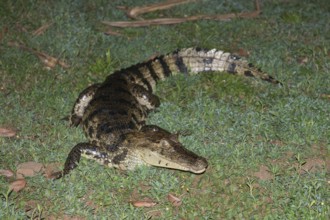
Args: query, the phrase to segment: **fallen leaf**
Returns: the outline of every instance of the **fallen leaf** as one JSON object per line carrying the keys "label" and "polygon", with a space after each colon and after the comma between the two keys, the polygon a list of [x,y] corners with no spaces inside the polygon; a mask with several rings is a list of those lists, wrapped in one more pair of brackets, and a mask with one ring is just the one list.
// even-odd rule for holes
{"label": "fallen leaf", "polygon": [[24,179],[19,179],[14,181],[10,184],[9,189],[14,191],[17,192],[18,192],[24,188],[25,188],[26,184],[26,180]]}
{"label": "fallen leaf", "polygon": [[[255,3],[256,10],[251,12],[233,13],[218,15],[197,15],[188,17],[178,18],[166,18],[145,20],[133,21],[126,21],[112,22],[104,21],[101,23],[108,25],[116,27],[140,27],[153,25],[176,24],[189,21],[193,21],[203,19],[222,20],[226,21],[235,18],[254,18],[258,16],[261,12],[259,2],[260,1],[256,0]],[[135,19],[138,18],[138,15],[150,12],[157,10],[163,10],[183,3],[192,2],[189,0],[170,0],[163,3],[158,3],[140,7],[136,7],[131,9],[127,9],[127,7],[121,7],[121,10],[126,10],[128,16]]]}
{"label": "fallen leaf", "polygon": [[172,194],[168,194],[168,199],[172,204],[173,206],[177,207],[181,205],[182,203],[181,199],[177,197]]}
{"label": "fallen leaf", "polygon": [[115,31],[111,29],[109,29],[105,32],[103,33],[107,35],[118,36],[122,36],[122,33],[118,31]]}
{"label": "fallen leaf", "polygon": [[160,219],[161,215],[162,217],[162,212],[159,210],[153,210],[146,212],[147,219]]}
{"label": "fallen leaf", "polygon": [[47,23],[43,25],[33,32],[32,35],[37,36],[41,35],[53,24],[51,23]]}
{"label": "fallen leaf", "polygon": [[48,179],[54,179],[54,174],[58,172],[59,171],[61,170],[59,168],[61,164],[59,163],[51,163],[46,165],[45,164],[44,172],[44,176]]}
{"label": "fallen leaf", "polygon": [[0,137],[14,137],[16,135],[16,131],[14,129],[8,128],[0,127]]}
{"label": "fallen leaf", "polygon": [[19,32],[28,33],[28,31],[24,26],[19,23],[16,23],[14,27],[15,30]]}
{"label": "fallen leaf", "polygon": [[330,94],[321,94],[320,96],[321,98],[325,98],[330,99]]}
{"label": "fallen leaf", "polygon": [[256,11],[261,11],[261,6],[260,8],[259,0],[255,0],[255,5]]}
{"label": "fallen leaf", "polygon": [[51,56],[47,54],[36,50],[28,47],[23,44],[14,41],[10,41],[9,43],[8,41],[8,46],[20,48],[21,49],[29,52],[35,55],[36,56],[43,62],[47,69],[51,69],[55,67],[57,64],[64,68],[69,68],[70,66],[63,61],[62,61],[57,58]]}
{"label": "fallen leaf", "polygon": [[69,65],[62,61],[57,58],[50,56],[47,54],[42,52],[34,51],[34,54],[43,62],[47,69],[53,69],[57,64],[64,68],[68,68],[69,66]]}
{"label": "fallen leaf", "polygon": [[87,218],[78,216],[64,215],[61,216],[59,215],[54,216],[50,215],[52,216],[47,216],[47,219],[52,220],[56,220],[60,219],[65,220],[84,220]]}
{"label": "fallen leaf", "polygon": [[258,172],[255,172],[253,175],[261,180],[270,180],[274,178],[274,177],[269,171],[267,167],[268,166],[262,165],[261,165]]}
{"label": "fallen leaf", "polygon": [[27,201],[24,208],[25,210],[25,214],[28,218],[29,219],[45,219],[45,213],[41,211],[40,211],[39,207],[43,206],[44,205],[44,201],[28,200],[30,201]]}
{"label": "fallen leaf", "polygon": [[241,48],[239,48],[235,53],[241,57],[249,57],[250,53],[248,50]]}
{"label": "fallen leaf", "polygon": [[35,209],[36,207],[37,209],[37,201],[33,200],[28,200],[30,201],[27,201],[24,207],[25,212],[28,212]]}
{"label": "fallen leaf", "polygon": [[132,205],[135,207],[152,207],[156,205],[157,203],[150,201],[136,201],[132,202]]}
{"label": "fallen leaf", "polygon": [[50,176],[47,177],[46,175],[46,178],[54,180],[59,179],[63,177],[63,171],[56,171],[58,172],[51,173]]}
{"label": "fallen leaf", "polygon": [[14,172],[10,170],[8,170],[0,169],[0,176],[10,177],[14,176]]}
{"label": "fallen leaf", "polygon": [[15,174],[10,170],[0,169],[0,176],[11,177]]}
{"label": "fallen leaf", "polygon": [[276,139],[272,140],[270,140],[270,143],[277,146],[281,147],[285,145],[285,143],[283,141]]}
{"label": "fallen leaf", "polygon": [[170,8],[177,5],[182,4],[189,2],[191,2],[191,0],[172,0],[170,1],[162,2],[144,6],[136,7],[133,8],[128,10],[127,13],[128,17],[135,18],[135,20],[138,16],[139,15],[151,12],[158,10],[162,10]]}
{"label": "fallen leaf", "polygon": [[17,178],[23,178],[27,176],[34,176],[38,173],[42,171],[43,168],[44,170],[44,165],[42,163],[32,162],[25,162],[27,163],[22,163],[17,166],[17,172],[16,170]]}
{"label": "fallen leaf", "polygon": [[309,60],[307,56],[301,56],[303,57],[298,57],[297,60],[298,63],[302,65],[305,64],[306,64],[310,61]]}
{"label": "fallen leaf", "polygon": [[155,25],[162,25],[177,24],[189,21],[203,20],[215,20],[226,21],[235,18],[252,18],[257,17],[260,13],[260,11],[256,11],[252,12],[247,12],[237,13],[239,14],[232,13],[221,15],[197,15],[188,17],[178,18],[164,18],[152,19],[136,21],[116,21],[118,22],[103,21],[100,23],[114,27],[141,27]]}

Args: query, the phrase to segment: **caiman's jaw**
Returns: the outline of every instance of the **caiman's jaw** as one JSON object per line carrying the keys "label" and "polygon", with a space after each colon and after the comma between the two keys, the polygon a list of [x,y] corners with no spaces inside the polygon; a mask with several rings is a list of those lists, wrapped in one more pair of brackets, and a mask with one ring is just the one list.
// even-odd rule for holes
{"label": "caiman's jaw", "polygon": [[205,158],[200,157],[196,155],[198,158],[194,157],[193,159],[188,156],[186,157],[188,158],[180,158],[180,160],[173,160],[173,158],[167,158],[154,152],[145,152],[141,154],[141,157],[145,163],[149,165],[173,169],[191,172],[197,174],[203,173],[206,169],[208,165],[208,164]]}
{"label": "caiman's jaw", "polygon": [[148,165],[174,169],[191,172],[197,174],[203,173],[207,169],[208,164],[205,158],[199,156],[192,152],[188,150],[178,142],[174,141],[170,139],[163,139],[159,142],[143,146],[143,148],[139,148],[139,153],[142,160]]}
{"label": "caiman's jaw", "polygon": [[203,173],[208,166],[206,159],[188,150],[179,142],[177,134],[173,134],[157,126],[151,125],[143,127],[139,132],[132,132],[124,135],[124,144],[130,153],[130,164],[128,169],[132,169],[136,166],[141,165],[145,165],[161,167],[191,172],[197,174]]}

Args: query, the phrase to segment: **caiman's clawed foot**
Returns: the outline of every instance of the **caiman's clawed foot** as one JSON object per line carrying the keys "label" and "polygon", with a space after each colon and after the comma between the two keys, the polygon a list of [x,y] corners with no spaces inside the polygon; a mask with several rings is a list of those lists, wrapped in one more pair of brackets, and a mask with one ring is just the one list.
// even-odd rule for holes
{"label": "caiman's clawed foot", "polygon": [[83,154],[87,156],[92,155],[98,154],[97,147],[89,143],[79,143],[71,150],[66,160],[63,171],[55,172],[57,173],[52,174],[51,178],[54,179],[59,179],[64,176],[70,173],[71,170],[75,169],[78,165],[79,162],[82,155]]}

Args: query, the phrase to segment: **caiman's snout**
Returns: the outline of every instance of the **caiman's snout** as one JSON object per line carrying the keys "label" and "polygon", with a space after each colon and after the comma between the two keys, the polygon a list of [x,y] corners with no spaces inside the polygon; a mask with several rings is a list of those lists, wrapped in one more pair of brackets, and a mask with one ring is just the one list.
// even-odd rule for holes
{"label": "caiman's snout", "polygon": [[208,164],[208,163],[206,159],[202,157],[199,157],[196,161],[194,165],[192,166],[190,170],[187,171],[198,174],[205,172],[206,168],[207,170]]}
{"label": "caiman's snout", "polygon": [[163,151],[161,155],[158,151],[144,151],[141,155],[143,161],[147,164],[153,166],[161,167],[179,170],[190,172],[197,174],[199,174],[204,173],[208,166],[208,163],[205,158],[199,156],[185,149],[185,150],[190,153],[185,155],[180,155],[173,153],[166,155]]}
{"label": "caiman's snout", "polygon": [[203,173],[206,169],[208,167],[208,163],[206,159],[185,148],[180,142],[178,138],[178,134],[173,134],[157,126],[149,125],[142,128],[140,133],[133,136],[134,138],[138,138],[136,142],[139,145],[135,145],[136,153],[143,162],[144,164],[154,166],[167,168],[185,171],[190,172],[197,174]]}
{"label": "caiman's snout", "polygon": [[197,174],[199,174],[204,173],[208,166],[208,163],[206,159],[203,157],[199,156],[193,152],[192,152],[188,150],[182,146],[180,146],[181,150],[181,156],[180,158],[176,158],[177,160],[173,159],[171,165],[174,166],[170,168],[186,171],[191,172]]}
{"label": "caiman's snout", "polygon": [[173,141],[173,139],[162,139],[160,142],[147,145],[140,149],[141,158],[145,163],[149,165],[179,170],[191,172],[197,174],[203,173],[206,169],[208,167],[208,163],[206,159],[198,155],[193,152],[188,150],[179,142]]}

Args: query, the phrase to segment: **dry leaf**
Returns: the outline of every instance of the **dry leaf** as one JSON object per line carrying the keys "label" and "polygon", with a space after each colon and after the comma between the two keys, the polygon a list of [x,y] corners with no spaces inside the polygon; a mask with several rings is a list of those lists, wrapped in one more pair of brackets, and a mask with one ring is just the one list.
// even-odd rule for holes
{"label": "dry leaf", "polygon": [[149,201],[136,201],[132,202],[132,205],[135,207],[152,207],[156,205],[157,203]]}
{"label": "dry leaf", "polygon": [[0,169],[0,176],[10,177],[14,176],[14,173],[10,170]]}
{"label": "dry leaf", "polygon": [[27,201],[24,208],[26,213],[27,212],[28,212],[35,209],[36,207],[37,209],[37,201],[33,200],[28,200],[30,201]]}
{"label": "dry leaf", "polygon": [[48,179],[54,179],[55,177],[54,175],[56,174],[57,175],[60,170],[59,167],[62,165],[59,163],[50,163],[45,166],[44,172],[44,176]]}
{"label": "dry leaf", "polygon": [[[173,18],[155,19],[138,21],[126,22],[111,22],[103,21],[102,23],[112,26],[121,27],[137,27],[153,25],[168,24],[175,24],[190,21],[198,20],[202,19],[223,20],[228,20],[234,18],[253,18],[258,16],[261,12],[260,7],[259,0],[255,0],[255,6],[256,10],[252,12],[246,12],[234,14],[234,13],[227,14],[221,15],[203,15],[193,16],[182,18]],[[126,10],[128,17],[134,18],[138,18],[138,15],[158,10],[163,10],[181,4],[187,3],[193,0],[167,0],[169,1],[158,3],[152,4],[144,6],[137,7],[127,10],[127,7],[121,7],[120,10]]]}
{"label": "dry leaf", "polygon": [[162,215],[162,211],[160,210],[151,210],[145,213],[147,218],[148,219],[161,219]]}
{"label": "dry leaf", "polygon": [[11,189],[9,190],[12,190],[16,192],[18,192],[24,188],[25,188],[26,184],[26,180],[24,179],[20,179],[16,180],[10,184],[9,188]]}
{"label": "dry leaf", "polygon": [[320,97],[322,98],[326,98],[330,99],[330,94],[321,94]]}
{"label": "dry leaf", "polygon": [[8,128],[0,127],[0,137],[14,137],[16,135],[16,131],[14,129]]}
{"label": "dry leaf", "polygon": [[307,56],[301,56],[303,57],[298,57],[297,60],[298,63],[302,65],[305,64],[306,64],[310,61],[309,60]]}
{"label": "dry leaf", "polygon": [[32,33],[32,35],[37,36],[41,35],[53,24],[51,23],[47,23],[43,25]]}
{"label": "dry leaf", "polygon": [[259,0],[255,0],[255,5],[256,11],[261,11],[260,6]]}
{"label": "dry leaf", "polygon": [[172,205],[177,207],[181,205],[182,203],[181,199],[177,197],[172,194],[168,194],[168,199],[172,204]]}
{"label": "dry leaf", "polygon": [[235,14],[233,13],[221,15],[199,15],[181,18],[162,18],[145,20],[135,21],[120,21],[116,22],[102,21],[103,24],[115,27],[141,27],[155,25],[160,25],[177,24],[189,21],[204,20],[213,20],[226,21],[235,18],[252,18],[257,17],[260,13],[260,11],[256,11],[252,12],[247,12]]}
{"label": "dry leaf", "polygon": [[19,23],[16,23],[14,27],[14,30],[19,32],[28,33],[28,31],[24,26]]}
{"label": "dry leaf", "polygon": [[107,35],[118,36],[122,36],[122,33],[118,32],[120,31],[115,31],[111,29],[109,29],[105,32],[103,33]]}
{"label": "dry leaf", "polygon": [[50,69],[54,68],[57,64],[64,68],[68,68],[70,66],[63,61],[62,61],[57,58],[47,55],[46,53],[40,52],[34,49],[28,47],[20,43],[14,41],[10,41],[9,43],[8,41],[8,46],[17,47],[19,48],[30,52],[37,56],[44,64],[46,67],[46,68]]}
{"label": "dry leaf", "polygon": [[147,13],[158,10],[162,10],[170,8],[174,6],[186,3],[191,2],[191,0],[169,0],[166,2],[162,2],[148,5],[139,7],[135,7],[127,11],[127,15],[132,18],[137,18],[139,14],[140,15],[146,13]]}
{"label": "dry leaf", "polygon": [[65,220],[84,220],[87,218],[78,216],[64,215],[59,215],[53,216],[51,215],[46,217],[48,218],[46,219],[51,220],[56,220],[60,219]]}
{"label": "dry leaf", "polygon": [[237,52],[235,52],[236,54],[242,57],[249,57],[250,53],[249,51],[242,48],[239,48]]}
{"label": "dry leaf", "polygon": [[41,172],[44,167],[43,164],[35,162],[25,162],[27,163],[23,163],[19,164],[16,172],[17,176],[17,178],[21,178],[27,176],[34,176],[38,173]]}
{"label": "dry leaf", "polygon": [[69,65],[62,61],[54,57],[48,55],[42,52],[34,51],[34,53],[44,64],[48,69],[53,69],[57,64],[64,68],[68,68],[69,66]]}

